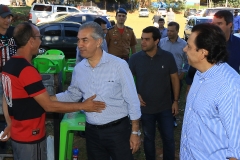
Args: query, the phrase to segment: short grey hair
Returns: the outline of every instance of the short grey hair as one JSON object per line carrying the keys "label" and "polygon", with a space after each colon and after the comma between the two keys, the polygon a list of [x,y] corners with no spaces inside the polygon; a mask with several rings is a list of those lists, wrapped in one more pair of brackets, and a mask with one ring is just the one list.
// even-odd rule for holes
{"label": "short grey hair", "polygon": [[101,26],[97,23],[92,21],[91,22],[87,22],[81,25],[81,28],[80,26],[79,31],[90,28],[94,30],[93,31],[91,35],[93,39],[97,40],[98,39],[102,39],[103,41],[104,37],[104,33]]}

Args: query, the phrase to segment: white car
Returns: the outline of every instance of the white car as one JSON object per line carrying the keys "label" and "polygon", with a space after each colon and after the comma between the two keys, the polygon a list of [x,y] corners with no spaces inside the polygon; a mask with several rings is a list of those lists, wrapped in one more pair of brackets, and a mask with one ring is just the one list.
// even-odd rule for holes
{"label": "white car", "polygon": [[158,8],[157,12],[163,16],[164,17],[166,17],[167,13],[167,10],[164,8]]}
{"label": "white car", "polygon": [[149,12],[147,8],[140,8],[139,13],[139,17],[148,17],[149,16]]}
{"label": "white car", "polygon": [[45,4],[39,3],[33,3],[33,4],[30,10],[29,17],[29,21],[30,21],[35,24],[37,23],[37,18],[41,18],[49,15],[56,12],[77,12],[77,13],[81,12],[78,8],[70,6],[60,5]]}
{"label": "white car", "polygon": [[37,18],[37,24],[44,22],[48,22],[53,21],[59,17],[64,16],[62,15],[72,14],[69,12],[57,12],[53,13],[49,15],[43,16],[45,17]]}

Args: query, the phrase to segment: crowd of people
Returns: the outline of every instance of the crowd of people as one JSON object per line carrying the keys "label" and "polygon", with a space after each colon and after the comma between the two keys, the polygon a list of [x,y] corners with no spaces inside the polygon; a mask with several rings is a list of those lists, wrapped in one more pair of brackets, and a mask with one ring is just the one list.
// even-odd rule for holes
{"label": "crowd of people", "polygon": [[234,26],[235,18],[231,12],[224,10],[216,12],[212,23],[205,23],[194,26],[187,42],[179,37],[179,25],[173,18],[174,13],[170,10],[170,16],[165,27],[165,19],[161,17],[154,18],[159,24],[143,28],[141,36],[141,51],[136,51],[137,40],[133,29],[124,25],[127,18],[127,11],[120,7],[116,12],[116,24],[107,30],[105,21],[98,18],[93,21],[82,24],[77,35],[78,40],[76,52],[77,61],[72,76],[71,83],[65,92],[59,93],[54,96],[49,96],[42,82],[41,76],[31,64],[32,56],[37,54],[41,41],[41,34],[36,26],[27,22],[20,23],[13,29],[10,25],[13,15],[7,6],[0,5],[0,31],[1,47],[0,54],[1,84],[2,106],[7,125],[0,141],[7,141],[10,137],[15,160],[46,160],[46,131],[45,126],[46,112],[56,112],[65,113],[83,110],[86,115],[86,147],[88,160],[134,160],[133,155],[139,148],[141,144],[140,135],[142,130],[144,139],[143,143],[146,160],[156,160],[155,137],[156,128],[159,130],[163,144],[163,160],[175,160],[174,126],[176,126],[174,118],[178,113],[179,94],[186,74],[188,90],[181,137],[180,156],[181,160],[227,159],[232,160],[240,159],[240,127],[238,123],[240,119],[240,79],[239,75],[240,63],[240,39],[232,34],[239,31]]}

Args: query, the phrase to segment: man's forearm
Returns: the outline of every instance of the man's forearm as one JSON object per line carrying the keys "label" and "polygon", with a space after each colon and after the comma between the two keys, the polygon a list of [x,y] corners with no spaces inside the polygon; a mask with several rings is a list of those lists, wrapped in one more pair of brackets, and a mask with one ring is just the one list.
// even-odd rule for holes
{"label": "man's forearm", "polygon": [[3,94],[2,101],[3,112],[7,125],[10,126],[11,124],[11,119],[9,115],[8,108],[5,97]]}
{"label": "man's forearm", "polygon": [[132,120],[132,131],[138,131],[139,129],[139,119],[137,120]]}
{"label": "man's forearm", "polygon": [[53,101],[58,101],[58,100],[55,95],[54,96],[50,96],[50,99]]}
{"label": "man's forearm", "polygon": [[177,74],[172,74],[171,77],[173,92],[174,96],[174,100],[178,100],[179,98],[180,85],[180,81]]}

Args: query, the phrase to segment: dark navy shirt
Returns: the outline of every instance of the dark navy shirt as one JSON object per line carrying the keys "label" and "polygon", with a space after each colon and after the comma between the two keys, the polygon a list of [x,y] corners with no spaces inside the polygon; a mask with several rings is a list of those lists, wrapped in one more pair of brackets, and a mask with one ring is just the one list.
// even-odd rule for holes
{"label": "dark navy shirt", "polygon": [[170,75],[178,72],[175,60],[172,54],[159,48],[157,52],[152,58],[143,51],[133,54],[129,60],[129,66],[133,74],[136,78],[136,86],[138,94],[140,94],[142,98],[146,103],[146,106],[141,108],[142,113],[149,114],[159,113],[160,112],[167,109],[170,109],[172,105],[171,98]]}
{"label": "dark navy shirt", "polygon": [[[227,63],[238,73],[240,72],[240,38],[235,36],[231,34],[229,39],[227,43],[227,48],[229,55]],[[186,77],[186,81],[188,85],[191,85],[193,80],[194,74],[195,76],[196,69],[190,66],[188,73]]]}
{"label": "dark navy shirt", "polygon": [[240,70],[239,68],[240,66],[240,38],[235,36],[231,34],[229,39],[227,43],[227,49],[229,53],[229,57],[227,62],[233,69],[237,71],[238,74]]}

